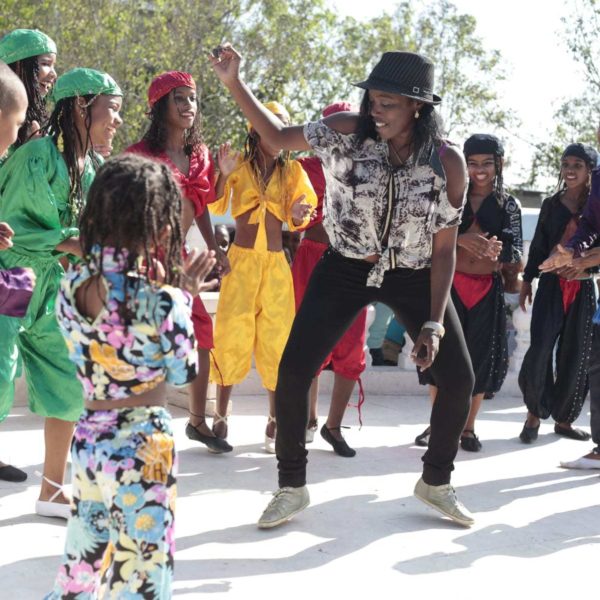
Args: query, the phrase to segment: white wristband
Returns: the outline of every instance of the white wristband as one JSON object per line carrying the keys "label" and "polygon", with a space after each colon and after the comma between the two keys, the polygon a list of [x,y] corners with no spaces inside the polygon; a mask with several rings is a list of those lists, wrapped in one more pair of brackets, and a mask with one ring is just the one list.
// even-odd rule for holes
{"label": "white wristband", "polygon": [[445,333],[445,328],[441,323],[433,321],[428,321],[423,324],[421,329],[431,329],[435,335],[439,336],[440,339],[444,337]]}

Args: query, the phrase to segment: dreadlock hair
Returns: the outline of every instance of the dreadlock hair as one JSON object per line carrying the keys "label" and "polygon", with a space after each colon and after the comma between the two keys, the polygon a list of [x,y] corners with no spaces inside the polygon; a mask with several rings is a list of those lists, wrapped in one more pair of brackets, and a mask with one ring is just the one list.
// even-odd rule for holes
{"label": "dreadlock hair", "polygon": [[[261,159],[261,152],[259,147],[260,135],[252,128],[248,133],[244,145],[244,161],[250,165],[251,172],[256,184],[260,190],[264,191],[266,187],[263,177],[260,170],[259,160]],[[291,153],[288,151],[283,151],[278,154],[273,175],[279,177],[280,189],[285,193],[289,193],[284,184],[287,178],[290,169],[291,159]],[[287,205],[289,198],[283,198],[285,204]]]}
{"label": "dreadlock hair", "polygon": [[83,205],[84,195],[81,178],[81,174],[78,166],[77,151],[78,146],[87,149],[87,154],[91,159],[94,170],[98,170],[101,163],[91,146],[90,132],[91,124],[91,111],[90,106],[98,95],[87,95],[82,97],[85,101],[85,115],[84,119],[85,133],[85,139],[82,138],[76,126],[75,111],[82,108],[77,106],[77,98],[71,97],[59,100],[50,116],[46,125],[42,130],[42,134],[47,134],[51,136],[54,142],[61,152],[66,163],[70,182],[70,189],[68,203],[70,214],[68,220],[72,225],[76,225]]}
{"label": "dreadlock hair", "polygon": [[[181,223],[182,200],[181,193],[167,165],[134,154],[126,154],[108,160],[99,170],[90,189],[86,205],[81,215],[80,226],[80,237],[85,260],[93,273],[102,275],[104,250],[108,246],[114,248],[115,258],[123,262],[122,275],[133,271],[138,275],[132,296],[127,291],[124,301],[119,308],[119,314],[127,326],[135,314],[136,296],[142,284],[150,283],[155,272],[154,266],[158,260],[166,266],[165,283],[179,286],[183,238]],[[160,240],[166,227],[170,228],[170,234],[166,240]],[[92,256],[92,248],[100,246],[100,256]]]}
{"label": "dreadlock hair", "polygon": [[[442,128],[443,128],[441,118],[432,104],[424,103],[419,110],[420,115],[419,118],[414,120],[413,132],[412,153],[417,161],[423,152],[433,145],[438,146],[443,143]],[[377,140],[378,136],[373,118],[370,113],[370,109],[371,105],[368,90],[366,90],[362,99],[359,111],[359,119],[356,132],[359,142],[363,143],[368,138]]]}
{"label": "dreadlock hair", "polygon": [[39,68],[37,56],[32,56],[15,62],[8,65],[22,81],[26,90],[28,101],[28,105],[25,122],[19,129],[15,147],[18,147],[27,142],[30,136],[29,131],[32,122],[37,121],[42,128],[48,120],[48,116],[45,99],[40,92],[38,82]]}
{"label": "dreadlock hair", "polygon": [[[167,138],[167,118],[168,102],[171,92],[161,98],[153,105],[148,114],[150,121],[150,126],[142,138],[148,145],[151,152],[156,153],[164,152]],[[201,132],[201,115],[199,110],[198,110],[192,127],[186,130],[184,136],[184,153],[189,157],[203,142]]]}

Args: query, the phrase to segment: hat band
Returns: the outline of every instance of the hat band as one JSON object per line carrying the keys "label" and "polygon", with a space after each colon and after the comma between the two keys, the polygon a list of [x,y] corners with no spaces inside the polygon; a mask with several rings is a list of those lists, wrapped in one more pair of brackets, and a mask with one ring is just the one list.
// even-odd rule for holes
{"label": "hat band", "polygon": [[377,89],[378,86],[385,86],[386,89],[394,88],[399,95],[408,95],[421,97],[429,100],[433,99],[433,93],[431,89],[422,85],[402,83],[392,80],[370,76],[366,82],[364,82],[365,87]]}

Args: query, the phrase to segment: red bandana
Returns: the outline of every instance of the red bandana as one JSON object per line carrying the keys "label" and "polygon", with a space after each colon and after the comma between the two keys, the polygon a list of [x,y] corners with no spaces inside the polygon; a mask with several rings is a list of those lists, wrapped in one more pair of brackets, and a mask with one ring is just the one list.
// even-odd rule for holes
{"label": "red bandana", "polygon": [[175,88],[184,86],[196,90],[196,85],[192,76],[188,73],[177,71],[169,71],[158,76],[152,81],[148,90],[148,101],[151,108],[158,100]]}

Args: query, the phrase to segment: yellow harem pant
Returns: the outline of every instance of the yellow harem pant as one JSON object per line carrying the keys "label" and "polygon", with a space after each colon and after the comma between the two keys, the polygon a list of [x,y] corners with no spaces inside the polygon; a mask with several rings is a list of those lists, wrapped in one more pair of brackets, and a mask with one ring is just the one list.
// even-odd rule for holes
{"label": "yellow harem pant", "polygon": [[211,355],[211,380],[222,386],[230,386],[242,382],[250,370],[253,350],[255,358],[255,364],[263,385],[269,391],[275,390],[280,359],[287,341],[295,313],[293,286],[291,272],[283,251],[271,252],[239,247],[234,244],[230,247],[228,255],[232,271],[223,278],[217,309],[214,336],[214,349]]}
{"label": "yellow harem pant", "polygon": [[83,388],[77,377],[76,364],[70,360],[66,343],[61,333],[55,312],[56,299],[64,271],[56,259],[46,260],[18,254],[10,250],[4,250],[0,258],[0,266],[7,269],[16,266],[32,268],[36,274],[36,285],[26,315],[22,318],[8,317],[0,314],[0,421],[6,418],[12,406],[14,395],[14,381],[17,374],[18,360],[20,355],[25,370],[28,392],[29,407],[32,412],[45,417],[52,417],[67,421],[77,421],[83,409]]}

